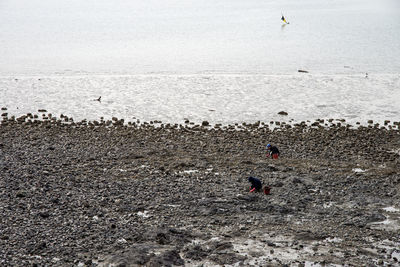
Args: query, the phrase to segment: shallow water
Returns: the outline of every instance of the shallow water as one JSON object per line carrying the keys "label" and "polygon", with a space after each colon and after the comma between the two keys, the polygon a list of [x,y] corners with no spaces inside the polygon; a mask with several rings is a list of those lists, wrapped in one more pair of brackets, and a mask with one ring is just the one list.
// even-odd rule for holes
{"label": "shallow water", "polygon": [[[349,123],[354,124],[358,121],[366,125],[368,118],[381,123],[385,120],[397,121],[400,117],[400,107],[398,103],[400,96],[400,75],[391,74],[383,75],[372,75],[367,78],[361,75],[313,75],[305,74],[283,75],[241,74],[216,74],[170,75],[151,74],[147,75],[80,75],[40,76],[0,77],[1,94],[0,107],[7,107],[9,114],[21,115],[43,109],[57,116],[61,114],[71,116],[76,120],[88,119],[97,120],[101,117],[108,119],[113,117],[123,118],[127,121],[133,121],[137,118],[143,121],[158,120],[165,122],[182,123],[186,118],[197,123],[206,120],[212,123],[230,124],[243,121],[252,122],[260,120],[268,123],[272,120],[287,121],[292,120],[297,121],[321,118],[345,119]],[[288,112],[288,116],[277,115],[282,110]],[[101,96],[101,102],[94,100]]]}
{"label": "shallow water", "polygon": [[[41,109],[46,109],[55,115],[65,114],[77,120],[118,117],[128,120],[157,120],[180,123],[186,118],[196,122],[204,120],[223,124],[246,121],[295,120],[312,120],[318,118],[343,118],[350,122],[396,120],[400,118],[399,98],[400,54],[398,47],[400,40],[400,3],[395,0],[338,0],[330,1],[308,0],[299,2],[294,0],[269,1],[253,0],[249,1],[233,0],[206,1],[160,0],[140,1],[136,0],[96,1],[6,0],[0,2],[0,106],[8,108],[9,115],[21,115]],[[291,24],[285,25],[280,21],[282,11]],[[276,115],[281,109],[290,113],[287,117]],[[299,69],[308,70],[310,74],[298,73]],[[91,101],[102,95],[102,102]]]}
{"label": "shallow water", "polygon": [[[292,73],[301,68],[315,72],[334,73],[350,72],[359,73],[398,73],[400,69],[400,50],[397,46],[400,42],[400,3],[396,0],[279,0],[252,0],[248,1],[236,0],[152,0],[148,1],[130,0],[83,0],[3,0],[0,4],[0,48],[1,58],[0,73],[53,73],[67,70],[100,73],[122,73],[126,74],[156,72],[194,73],[207,71],[222,72],[265,72],[269,74]],[[284,25],[280,19],[283,12],[290,24]]]}

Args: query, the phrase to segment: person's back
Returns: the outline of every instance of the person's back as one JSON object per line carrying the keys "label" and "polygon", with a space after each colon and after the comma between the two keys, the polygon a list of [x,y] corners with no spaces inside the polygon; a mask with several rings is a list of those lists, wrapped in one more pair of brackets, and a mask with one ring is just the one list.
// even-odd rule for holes
{"label": "person's back", "polygon": [[278,159],[278,158],[280,154],[280,153],[277,147],[275,146],[273,146],[269,144],[268,143],[267,148],[269,151],[269,155],[267,156],[271,156],[274,159]]}
{"label": "person's back", "polygon": [[262,188],[262,182],[258,179],[254,177],[251,177],[251,175],[248,179],[249,182],[251,183],[250,192],[252,192],[256,190],[256,191],[260,191]]}

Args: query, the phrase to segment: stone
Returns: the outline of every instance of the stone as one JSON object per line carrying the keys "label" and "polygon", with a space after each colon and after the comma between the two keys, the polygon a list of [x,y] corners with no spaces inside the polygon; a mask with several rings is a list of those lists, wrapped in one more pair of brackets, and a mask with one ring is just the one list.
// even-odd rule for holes
{"label": "stone", "polygon": [[[165,128],[145,123],[132,127],[88,121],[76,124],[40,119],[30,125],[18,123],[30,116],[26,115],[1,125],[0,160],[0,185],[2,228],[0,239],[5,256],[1,260],[1,265],[8,266],[30,265],[47,266],[57,257],[57,266],[85,265],[120,266],[216,265],[221,264],[244,266],[251,264],[262,266],[282,262],[290,266],[297,262],[280,259],[280,250],[291,250],[305,259],[311,259],[314,252],[312,246],[319,242],[319,255],[322,249],[345,265],[367,265],[378,257],[366,252],[360,258],[356,251],[376,251],[376,244],[385,243],[386,255],[388,264],[395,265],[394,259],[388,258],[395,247],[392,233],[378,228],[388,215],[379,207],[386,207],[398,197],[399,191],[396,187],[400,180],[397,164],[400,154],[391,152],[398,150],[399,137],[397,128],[392,130],[362,126],[355,128],[328,126],[323,129],[310,126],[305,120],[289,129],[282,127],[277,131],[267,130],[256,122],[224,126],[217,129],[191,125],[184,129],[171,124]],[[248,175],[260,177],[265,185],[272,185],[271,194],[249,193]],[[276,162],[265,157],[265,144],[271,141],[282,149],[281,159]],[[361,175],[354,172],[356,168],[366,169]],[[258,256],[266,252],[270,256],[265,260]]]}
{"label": "stone", "polygon": [[202,126],[207,127],[205,126],[209,126],[209,122],[207,121],[203,121],[202,124]]}

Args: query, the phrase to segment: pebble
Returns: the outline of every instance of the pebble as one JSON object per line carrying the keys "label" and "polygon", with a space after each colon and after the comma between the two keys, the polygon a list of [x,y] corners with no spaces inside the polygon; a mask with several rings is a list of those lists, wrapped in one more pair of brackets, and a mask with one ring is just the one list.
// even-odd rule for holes
{"label": "pebble", "polygon": [[[305,121],[289,128],[281,127],[279,131],[272,131],[261,121],[227,126],[212,127],[203,123],[197,125],[186,123],[187,128],[176,124],[155,125],[155,122],[129,126],[121,119],[76,122],[64,115],[61,120],[50,114],[45,122],[33,113],[19,118],[11,117],[0,124],[1,148],[0,175],[1,218],[4,231],[0,235],[0,245],[7,255],[1,259],[4,266],[15,266],[25,261],[28,265],[47,266],[57,258],[57,265],[67,266],[72,264],[71,259],[76,259],[75,265],[93,265],[97,257],[104,257],[95,262],[111,265],[121,260],[137,260],[139,266],[161,262],[165,265],[184,264],[191,260],[184,255],[198,257],[201,263],[221,261],[227,264],[233,259],[246,265],[252,258],[235,251],[239,240],[245,240],[249,249],[255,241],[266,240],[270,252],[285,264],[291,264],[279,258],[281,248],[296,249],[296,253],[311,257],[312,242],[323,243],[325,238],[332,235],[342,240],[339,246],[324,243],[320,248],[327,246],[327,251],[335,251],[343,264],[366,265],[376,258],[368,254],[358,258],[355,250],[345,253],[348,248],[369,248],[381,241],[393,239],[393,233],[369,227],[369,223],[379,221],[382,217],[376,207],[385,206],[400,198],[399,191],[393,190],[398,184],[400,154],[388,152],[395,149],[400,141],[399,130],[360,126],[356,128],[348,128],[343,121],[330,127],[319,128]],[[258,177],[266,184],[272,186],[271,195],[249,193],[247,179],[249,175]],[[266,158],[265,143],[272,143],[281,150],[280,160]],[[355,168],[369,169],[367,173],[358,176],[351,172]],[[274,240],[283,235],[289,241],[284,243]],[[136,216],[145,211],[150,211],[151,216]],[[200,242],[197,249],[190,249],[194,242]],[[290,238],[299,241],[292,248]],[[387,259],[388,263],[396,264],[395,259]],[[41,255],[34,259],[29,255]],[[221,246],[227,242],[232,246]],[[28,118],[34,118],[28,125]]]}

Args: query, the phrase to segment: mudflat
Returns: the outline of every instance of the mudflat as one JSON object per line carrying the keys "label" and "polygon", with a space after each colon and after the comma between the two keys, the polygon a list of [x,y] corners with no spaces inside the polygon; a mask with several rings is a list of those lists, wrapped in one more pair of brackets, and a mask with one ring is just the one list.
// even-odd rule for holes
{"label": "mudflat", "polygon": [[[398,123],[383,127],[377,125],[353,127],[332,121],[328,127],[318,122],[311,124],[281,125],[273,129],[262,123],[211,127],[205,122],[201,125],[190,124],[174,125],[152,122],[126,125],[122,120],[74,123],[69,118],[36,120],[29,115],[17,119],[4,117],[0,129],[0,265],[5,266],[228,266],[306,266],[312,264],[359,266],[377,265],[396,266],[400,258],[400,135]],[[266,185],[271,187],[270,195],[249,192],[248,176],[258,177]],[[276,161],[266,157],[266,143],[276,145],[282,153]]]}

